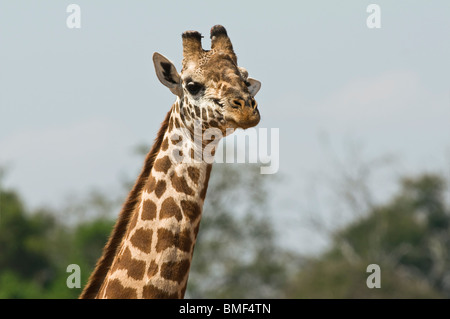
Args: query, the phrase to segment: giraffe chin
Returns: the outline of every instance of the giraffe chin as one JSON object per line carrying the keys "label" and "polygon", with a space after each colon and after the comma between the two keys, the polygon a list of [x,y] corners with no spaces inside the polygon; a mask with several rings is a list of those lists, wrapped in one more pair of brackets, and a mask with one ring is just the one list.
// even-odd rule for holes
{"label": "giraffe chin", "polygon": [[253,111],[249,114],[246,112],[248,114],[239,114],[238,116],[234,116],[226,117],[225,119],[230,127],[235,128],[247,129],[256,126],[260,121],[260,115],[258,110],[256,109],[257,110]]}

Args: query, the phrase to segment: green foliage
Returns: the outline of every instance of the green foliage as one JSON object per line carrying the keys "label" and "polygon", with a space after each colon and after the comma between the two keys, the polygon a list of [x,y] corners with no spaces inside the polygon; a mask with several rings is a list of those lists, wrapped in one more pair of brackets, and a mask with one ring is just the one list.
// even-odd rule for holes
{"label": "green foliage", "polygon": [[[260,175],[257,167],[249,165],[215,165],[211,178],[187,288],[187,297],[202,298],[427,298],[450,297],[450,207],[444,198],[449,189],[441,177],[429,174],[402,180],[401,190],[386,204],[375,207],[333,234],[333,243],[326,252],[319,256],[301,259],[297,254],[285,250],[276,243],[277,236],[272,222],[274,217],[268,198],[269,187],[277,184],[270,175]],[[114,223],[108,212],[118,202],[99,192],[93,193],[66,211],[84,216],[77,223],[69,225],[63,222],[60,215],[48,208],[29,212],[17,192],[3,188],[0,180],[0,298],[77,298],[82,289],[70,289],[66,286],[67,266],[74,263],[81,267],[82,287],[86,282],[106,242]],[[378,264],[381,269],[381,288],[369,289],[366,285],[368,264]]]}
{"label": "green foliage", "polygon": [[75,256],[74,260],[79,260],[79,264],[81,268],[88,271],[83,272],[85,282],[88,279],[90,272],[94,267],[101,254],[102,250],[106,243],[109,235],[113,227],[114,221],[103,219],[98,219],[90,222],[86,222],[77,226],[74,232],[73,239],[73,245],[78,248],[73,252]]}
{"label": "green foliage", "polygon": [[268,210],[269,206],[267,194],[269,183],[273,181],[273,176],[259,174],[259,167],[250,165],[223,165],[217,164],[213,167],[199,233],[196,245],[186,295],[190,297],[197,298],[276,298],[281,296],[286,279],[286,262],[290,255],[275,244],[276,237]]}
{"label": "green foliage", "polygon": [[[212,175],[199,236],[194,255],[187,295],[193,297],[225,298],[232,297],[280,297],[286,278],[285,267],[283,263],[288,255],[275,245],[275,234],[267,212],[266,188],[268,184],[257,167],[245,166],[217,165]],[[76,264],[80,266],[83,287],[101,254],[115,221],[106,217],[116,201],[99,192],[92,193],[80,201],[72,204],[67,211],[79,216],[82,221],[72,225],[65,225],[66,219],[58,219],[59,215],[49,209],[32,212],[28,212],[15,191],[1,189],[0,240],[0,298],[77,298],[82,289],[69,289],[66,285],[66,280],[69,275],[66,271],[68,264]],[[77,220],[72,216],[68,216],[72,220]]]}
{"label": "green foliage", "polygon": [[[51,279],[55,272],[48,255],[42,253],[45,249],[47,240],[54,225],[54,221],[52,217],[44,212],[38,212],[32,215],[27,214],[23,205],[17,194],[11,191],[0,190],[0,264],[2,283],[2,287],[8,277],[13,282],[30,281],[30,294],[32,295],[40,289],[44,289],[49,286]],[[26,292],[21,293],[17,290],[12,292],[13,296],[20,296]],[[32,289],[32,282],[36,289]]]}
{"label": "green foliage", "polygon": [[409,273],[400,267],[394,267],[388,263],[379,263],[381,270],[381,288],[375,288],[369,289],[366,284],[367,277],[371,274],[366,272],[367,267],[372,261],[362,259],[355,262],[350,262],[344,258],[338,258],[334,256],[323,256],[318,259],[311,259],[301,271],[293,282],[287,289],[287,296],[294,298],[304,298],[308,299],[315,298],[324,299],[337,298],[341,299],[354,298],[358,299],[375,298],[438,298],[443,296],[426,282]]}
{"label": "green foliage", "polygon": [[79,264],[82,270],[82,280],[87,281],[90,271],[93,267],[111,229],[113,222],[99,219],[70,228],[57,221],[55,212],[43,209],[33,212],[28,211],[15,191],[0,188],[0,298],[77,298],[82,289],[69,289],[66,285],[67,274],[66,269],[69,264]]}
{"label": "green foliage", "polygon": [[39,286],[36,282],[25,279],[21,276],[13,271],[7,270],[3,270],[0,274],[0,299],[12,299],[39,298],[42,296],[43,288]]}
{"label": "green foliage", "polygon": [[[289,296],[303,298],[313,297],[324,298],[423,298],[450,297],[450,288],[448,281],[450,274],[450,261],[449,257],[450,247],[450,208],[445,201],[445,194],[448,190],[442,178],[434,175],[423,175],[416,178],[403,179],[401,192],[387,204],[374,208],[366,217],[356,221],[334,234],[334,244],[327,253],[317,259],[311,259],[298,275],[296,280],[289,289]],[[378,264],[382,273],[380,289],[368,289],[366,285],[366,266],[373,263]]]}

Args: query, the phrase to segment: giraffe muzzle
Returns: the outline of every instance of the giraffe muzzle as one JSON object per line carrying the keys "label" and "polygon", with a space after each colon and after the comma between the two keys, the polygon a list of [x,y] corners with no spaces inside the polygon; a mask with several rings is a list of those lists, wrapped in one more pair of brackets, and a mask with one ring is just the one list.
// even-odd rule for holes
{"label": "giraffe muzzle", "polygon": [[242,99],[236,99],[232,100],[231,107],[237,109],[239,108],[244,109],[245,107],[249,107],[253,109],[254,110],[256,110],[257,106],[257,103],[253,97],[246,100]]}
{"label": "giraffe muzzle", "polygon": [[245,129],[255,126],[259,123],[260,119],[260,114],[256,102],[252,103],[245,103],[242,99],[241,102],[233,101],[234,106],[230,110],[229,115],[224,118],[228,121],[235,124],[232,126]]}

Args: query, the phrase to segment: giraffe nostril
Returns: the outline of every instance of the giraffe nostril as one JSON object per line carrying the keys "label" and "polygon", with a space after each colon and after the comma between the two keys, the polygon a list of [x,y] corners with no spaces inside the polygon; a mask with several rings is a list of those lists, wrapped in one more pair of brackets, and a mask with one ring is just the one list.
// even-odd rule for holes
{"label": "giraffe nostril", "polygon": [[258,108],[257,107],[257,103],[255,99],[253,97],[250,101],[250,106],[254,109]]}
{"label": "giraffe nostril", "polygon": [[234,108],[239,108],[239,107],[243,108],[245,105],[245,101],[241,99],[234,99],[232,102],[231,106]]}

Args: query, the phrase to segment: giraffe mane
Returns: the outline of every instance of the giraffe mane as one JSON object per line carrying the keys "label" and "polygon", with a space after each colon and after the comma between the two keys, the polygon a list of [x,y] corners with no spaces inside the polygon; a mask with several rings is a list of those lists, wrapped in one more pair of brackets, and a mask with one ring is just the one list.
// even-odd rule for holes
{"label": "giraffe mane", "polygon": [[91,299],[95,298],[111,266],[117,251],[127,230],[129,222],[134,211],[139,202],[139,198],[152,169],[156,157],[160,150],[164,135],[167,130],[170,116],[173,106],[167,114],[157,134],[157,136],[151,149],[147,155],[142,170],[124,204],[108,241],[103,250],[103,253],[90,277],[88,282],[79,298],[82,299]]}

